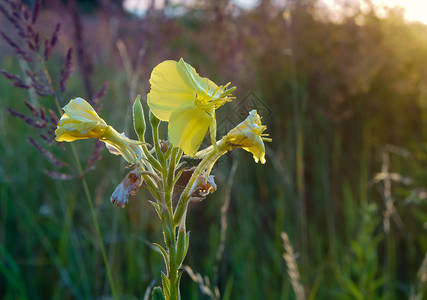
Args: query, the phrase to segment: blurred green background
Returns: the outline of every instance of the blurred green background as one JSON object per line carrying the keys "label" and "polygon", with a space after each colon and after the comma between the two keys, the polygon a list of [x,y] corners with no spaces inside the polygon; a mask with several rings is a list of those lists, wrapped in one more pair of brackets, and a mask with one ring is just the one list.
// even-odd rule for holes
{"label": "blurred green background", "polygon": [[[245,118],[247,111],[257,108],[273,141],[267,144],[267,161],[265,165],[255,164],[249,153],[237,150],[221,159],[213,171],[219,189],[205,200],[190,207],[187,226],[191,231],[190,252],[183,263],[202,275],[205,287],[213,291],[217,288],[223,299],[295,299],[280,235],[284,230],[289,236],[307,299],[425,299],[427,272],[427,130],[427,27],[421,22],[406,22],[401,10],[390,9],[380,16],[371,2],[343,1],[341,13],[330,14],[317,0],[295,1],[258,1],[251,9],[239,7],[231,1],[147,1],[139,16],[124,10],[121,1],[63,1],[45,0],[35,27],[43,44],[43,36],[50,37],[57,22],[61,22],[58,43],[46,65],[57,88],[68,47],[72,46],[74,71],[61,98],[63,107],[72,97],[93,98],[104,82],[109,82],[105,95],[100,100],[100,114],[109,124],[133,137],[131,105],[136,93],[146,100],[151,70],[163,60],[183,58],[205,76],[220,84],[230,82],[237,87],[235,101],[218,110],[219,132],[223,134]],[[92,217],[80,177],[65,181],[51,178],[46,171],[78,175],[72,150],[67,144],[63,150],[56,142],[46,143],[40,136],[40,131],[8,113],[7,107],[30,116],[24,100],[57,112],[54,96],[38,97],[33,90],[17,89],[6,77],[0,77],[0,298],[5,299],[110,299],[112,295]],[[150,284],[160,285],[161,255],[152,249],[151,242],[162,241],[160,222],[148,202],[150,195],[142,188],[125,209],[114,208],[108,198],[126,174],[123,161],[103,149],[102,157],[84,177],[88,184],[119,299],[142,299]],[[0,45],[0,68],[26,79],[25,70],[30,69],[44,76],[38,60],[27,63],[2,39]],[[185,272],[182,278],[182,299],[211,299]],[[30,136],[46,149],[61,158],[68,166],[58,169],[26,140]],[[94,141],[75,142],[83,168],[91,155]],[[0,28],[24,49],[27,45],[18,38],[15,26],[1,15]],[[224,250],[218,254],[221,236],[221,209],[227,196],[231,200],[225,212],[227,223]],[[232,165],[236,165],[236,172],[231,174]],[[9,0],[0,3],[7,8]]]}

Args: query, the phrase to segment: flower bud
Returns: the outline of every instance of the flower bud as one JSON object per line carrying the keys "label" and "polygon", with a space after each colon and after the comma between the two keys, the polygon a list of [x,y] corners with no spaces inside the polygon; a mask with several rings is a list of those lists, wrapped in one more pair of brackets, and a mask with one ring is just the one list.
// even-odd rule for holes
{"label": "flower bud", "polygon": [[134,103],[133,108],[133,113],[134,129],[138,136],[140,141],[144,142],[144,136],[146,128],[144,113],[142,105],[140,101],[140,95],[138,95]]}

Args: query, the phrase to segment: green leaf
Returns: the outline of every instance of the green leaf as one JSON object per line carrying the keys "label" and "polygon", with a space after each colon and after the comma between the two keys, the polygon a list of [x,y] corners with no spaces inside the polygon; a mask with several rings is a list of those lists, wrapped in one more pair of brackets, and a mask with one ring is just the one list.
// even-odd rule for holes
{"label": "green leaf", "polygon": [[167,253],[165,249],[160,245],[156,243],[153,243],[153,245],[157,247],[160,251],[164,259],[166,267],[168,264],[169,258]]}
{"label": "green leaf", "polygon": [[185,236],[185,253],[184,258],[188,250],[189,246],[190,232],[187,232]]}
{"label": "green leaf", "polygon": [[162,279],[162,283],[164,292],[166,299],[170,299],[170,282],[166,275],[162,272],[161,275]]}
{"label": "green leaf", "polygon": [[176,289],[178,292],[178,300],[181,300],[180,289],[180,280],[182,276],[183,272],[184,271],[180,271],[178,274],[176,282]]}
{"label": "green leaf", "polygon": [[181,265],[187,253],[189,244],[189,232],[187,233],[182,232],[184,231],[180,231],[178,232],[177,247],[177,258],[178,266],[182,266]]}
{"label": "green leaf", "polygon": [[175,236],[174,228],[171,217],[170,216],[168,210],[164,209],[161,213],[161,218],[163,227],[165,243],[169,249],[172,248],[174,242]]}
{"label": "green leaf", "polygon": [[231,298],[231,294],[234,282],[234,278],[232,274],[230,275],[229,275],[227,279],[226,284],[222,298],[224,300],[230,300]]}
{"label": "green leaf", "polygon": [[161,217],[160,208],[159,204],[153,201],[148,200],[148,201],[155,209],[159,217],[160,219]]}
{"label": "green leaf", "polygon": [[352,280],[346,277],[343,277],[344,281],[348,289],[354,297],[356,299],[363,300],[364,298],[360,290],[359,289]]}
{"label": "green leaf", "polygon": [[152,292],[152,300],[164,300],[164,297],[162,291],[160,287],[155,287]]}

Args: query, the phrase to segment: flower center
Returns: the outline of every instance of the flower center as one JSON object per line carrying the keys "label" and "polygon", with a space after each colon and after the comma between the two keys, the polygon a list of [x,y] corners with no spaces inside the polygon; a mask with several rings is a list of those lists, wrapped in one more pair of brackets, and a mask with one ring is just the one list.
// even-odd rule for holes
{"label": "flower center", "polygon": [[214,111],[226,103],[231,101],[236,98],[231,96],[231,94],[235,89],[235,87],[228,89],[226,88],[231,84],[229,83],[224,86],[220,86],[212,91],[208,84],[205,93],[196,93],[194,103],[208,114],[212,115]]}

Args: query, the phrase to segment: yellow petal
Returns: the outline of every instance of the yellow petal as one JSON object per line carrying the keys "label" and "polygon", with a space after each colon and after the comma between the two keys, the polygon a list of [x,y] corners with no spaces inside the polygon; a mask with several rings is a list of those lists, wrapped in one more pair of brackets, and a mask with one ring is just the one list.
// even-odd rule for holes
{"label": "yellow petal", "polygon": [[265,150],[264,141],[272,141],[264,136],[262,132],[266,129],[266,126],[261,124],[261,119],[257,113],[256,110],[252,110],[247,118],[242,122],[230,131],[227,135],[227,139],[231,146],[236,148],[242,148],[247,151],[253,154],[255,162],[261,161],[262,165],[266,162],[265,157]]}
{"label": "yellow petal", "polygon": [[258,141],[260,142],[255,143],[256,145],[248,147],[241,147],[245,150],[253,154],[253,158],[257,164],[259,160],[263,164],[266,162],[265,157],[265,147],[261,140]]}
{"label": "yellow petal", "polygon": [[181,58],[177,65],[177,69],[185,83],[199,94],[205,94],[207,91],[209,96],[212,96],[212,94],[218,87],[216,84],[207,78],[199,76],[197,72],[194,67],[187,63]]}
{"label": "yellow petal", "polygon": [[61,119],[58,124],[58,128],[55,131],[57,141],[65,141],[69,142],[74,141],[80,139],[95,138],[99,138],[103,133],[105,129],[104,125],[103,127],[99,126],[99,121],[92,121],[82,122],[76,121],[67,117]]}
{"label": "yellow petal", "polygon": [[104,120],[100,118],[96,112],[93,108],[88,102],[81,98],[76,98],[72,100],[63,108],[64,110],[70,118],[83,121],[87,121],[87,120],[100,122],[101,123],[106,124]]}
{"label": "yellow petal", "polygon": [[180,147],[187,155],[194,156],[200,146],[207,131],[212,121],[212,117],[206,113],[200,108],[194,105],[184,105],[173,112],[170,118],[169,125],[169,134],[170,140],[174,146]]}
{"label": "yellow petal", "polygon": [[191,88],[178,71],[176,61],[168,60],[161,63],[153,69],[150,79],[151,89],[147,97],[148,104],[151,110],[156,117],[163,121],[168,121],[172,112],[186,103],[192,103],[196,95],[196,91]]}

